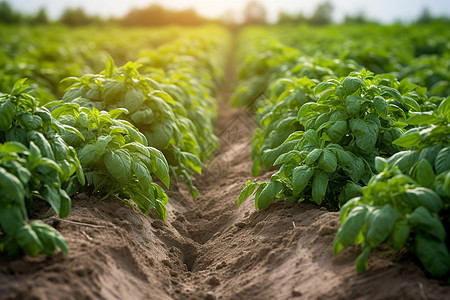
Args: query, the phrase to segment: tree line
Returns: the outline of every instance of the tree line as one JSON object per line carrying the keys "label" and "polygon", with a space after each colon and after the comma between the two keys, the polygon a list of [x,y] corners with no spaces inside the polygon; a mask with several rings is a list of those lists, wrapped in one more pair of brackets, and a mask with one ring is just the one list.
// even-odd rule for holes
{"label": "tree line", "polygon": [[[229,27],[237,28],[243,25],[263,25],[268,23],[267,16],[267,10],[262,3],[256,0],[251,0],[246,3],[243,12],[243,21],[238,23],[235,11],[229,11],[224,13],[222,17],[215,19],[207,18],[197,13],[194,9],[176,10],[169,9],[158,4],[153,4],[144,8],[137,8],[130,10],[123,18],[113,18],[105,19],[95,15],[89,15],[81,8],[66,8],[56,22],[71,26],[77,26],[107,24],[112,23],[124,26],[160,26],[169,25],[194,26],[215,23],[223,24]],[[278,16],[277,24],[297,24],[324,25],[333,23],[333,15],[334,7],[330,1],[319,2],[313,13],[309,16],[301,12],[287,12],[281,11]],[[48,16],[45,8],[41,8],[37,13],[31,15],[27,15],[14,10],[5,0],[0,3],[0,23],[9,24],[46,24],[52,22]],[[427,8],[425,8],[415,22],[421,24],[437,21],[449,22],[449,17],[439,17],[433,16]],[[344,23],[358,24],[372,22],[376,22],[373,20],[369,20],[362,11],[352,15],[347,15],[344,19]]]}

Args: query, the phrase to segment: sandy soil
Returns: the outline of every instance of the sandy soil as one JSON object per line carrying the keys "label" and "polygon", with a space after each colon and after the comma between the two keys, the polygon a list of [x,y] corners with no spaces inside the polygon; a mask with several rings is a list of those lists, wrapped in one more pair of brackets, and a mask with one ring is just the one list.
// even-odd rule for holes
{"label": "sandy soil", "polygon": [[[55,220],[53,224],[67,239],[70,249],[69,255],[27,257],[11,262],[0,256],[0,299],[235,299],[450,299],[450,286],[426,277],[421,269],[414,264],[406,252],[394,256],[376,255],[370,259],[370,269],[362,274],[355,274],[354,262],[359,252],[354,248],[346,249],[335,258],[332,253],[332,239],[339,226],[338,214],[312,204],[277,203],[262,211],[255,211],[252,198],[237,207],[236,200],[246,180],[251,179],[250,141],[254,125],[251,116],[242,110],[233,111],[221,100],[217,125],[222,147],[203,174],[194,180],[201,193],[198,199],[192,199],[183,185],[169,192],[168,218],[166,222],[159,221],[154,215],[146,216],[130,209],[114,199],[104,201],[81,194],[74,197],[72,211],[67,220],[71,222]],[[230,91],[225,90],[221,98],[226,98]],[[260,179],[268,179],[271,174],[264,174]]]}

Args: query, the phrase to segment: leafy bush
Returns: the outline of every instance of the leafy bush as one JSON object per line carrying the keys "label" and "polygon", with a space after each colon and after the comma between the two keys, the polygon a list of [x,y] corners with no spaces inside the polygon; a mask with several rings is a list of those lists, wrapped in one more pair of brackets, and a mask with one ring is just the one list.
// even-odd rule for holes
{"label": "leafy bush", "polygon": [[356,269],[361,272],[367,268],[367,260],[371,252],[375,251],[378,246],[385,243],[395,251],[407,246],[419,260],[427,272],[436,277],[442,277],[449,274],[450,268],[449,240],[450,220],[450,109],[450,96],[434,111],[429,113],[415,113],[405,121],[409,124],[421,126],[411,129],[393,143],[408,149],[397,153],[386,159],[376,157],[376,167],[379,173],[371,178],[367,186],[362,189],[362,196],[354,198],[342,206],[340,216],[342,225],[334,239],[334,253],[337,254],[352,243],[362,246],[363,251],[356,261]]}
{"label": "leafy bush", "polygon": [[[162,188],[152,180],[151,174],[156,175],[169,188],[169,170],[167,162],[164,156],[159,150],[148,146],[146,137],[127,121],[116,119],[123,113],[129,113],[124,109],[116,109],[109,112],[81,107],[77,104],[69,104],[62,102],[52,102],[47,105],[52,107],[52,116],[64,124],[77,128],[80,132],[66,132],[61,136],[67,143],[76,149],[79,159],[85,173],[87,183],[84,190],[90,194],[98,194],[106,198],[111,195],[128,204],[128,199],[132,199],[141,211],[147,214],[155,207],[159,218],[165,220],[167,214],[165,206],[168,200],[167,196]],[[72,177],[67,190],[72,194],[81,190],[83,184],[78,177]]]}
{"label": "leafy bush", "polygon": [[201,173],[203,165],[200,159],[202,148],[197,137],[197,128],[190,119],[186,117],[185,111],[182,102],[175,102],[173,98],[161,88],[160,84],[150,78],[141,76],[136,69],[142,65],[130,62],[122,67],[116,69],[113,61],[109,57],[104,73],[96,75],[85,75],[79,78],[68,78],[63,80],[72,84],[64,96],[63,101],[74,103],[82,106],[103,109],[126,108],[129,112],[129,117],[125,117],[140,130],[150,145],[162,151],[168,159],[171,173],[174,177],[183,176],[193,195],[197,196],[198,192],[191,182],[192,172]]}
{"label": "leafy bush", "polygon": [[66,254],[68,250],[66,243],[62,237],[55,229],[40,221],[29,221],[29,216],[34,213],[32,204],[34,200],[41,199],[49,203],[52,209],[61,217],[65,217],[69,214],[71,206],[71,200],[63,188],[75,170],[83,185],[84,176],[75,151],[64,142],[60,135],[68,131],[77,132],[72,127],[61,124],[55,120],[47,109],[39,107],[37,102],[28,92],[32,91],[25,83],[25,78],[17,82],[10,94],[0,94],[0,232],[0,251],[5,252],[12,258],[18,256],[22,250],[33,256],[42,253],[53,254],[58,246]]}
{"label": "leafy bush", "polygon": [[[407,126],[404,122],[409,111],[421,111],[420,103],[424,103],[424,91],[416,86],[403,81],[399,83],[391,76],[375,75],[364,70],[339,80],[330,79],[315,86],[314,93],[318,97],[316,101],[303,104],[299,110],[296,119],[291,116],[281,120],[291,120],[292,125],[298,121],[303,129],[291,133],[281,145],[272,149],[264,149],[261,159],[263,164],[267,167],[281,164],[279,171],[274,174],[268,183],[250,183],[239,198],[239,203],[249,196],[248,191],[259,187],[255,199],[257,208],[264,208],[281,198],[299,202],[310,199],[320,205],[325,198],[329,207],[336,209],[352,197],[358,195],[361,185],[366,184],[375,172],[375,159],[376,155],[389,156],[400,150],[391,142],[402,134],[401,128]],[[283,136],[283,129],[278,125],[276,132]],[[270,126],[277,123],[271,122],[266,128],[270,131]],[[287,104],[290,97],[281,104]],[[292,129],[291,123],[287,128]]]}

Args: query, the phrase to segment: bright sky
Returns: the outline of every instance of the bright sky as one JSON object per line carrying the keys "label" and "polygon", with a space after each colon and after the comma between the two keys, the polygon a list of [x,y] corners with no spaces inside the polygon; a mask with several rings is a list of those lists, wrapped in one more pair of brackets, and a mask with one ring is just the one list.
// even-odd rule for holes
{"label": "bright sky", "polygon": [[[165,1],[159,0],[6,0],[15,8],[26,13],[32,13],[37,11],[40,7],[45,7],[50,17],[54,19],[58,18],[66,7],[81,7],[89,14],[97,14],[103,17],[113,16],[120,17],[127,13],[132,7],[145,7],[153,3],[158,3],[171,8],[194,8],[202,15],[213,17],[218,17],[224,14],[225,11],[232,10],[236,13],[236,18],[240,18],[240,12],[245,5],[247,1],[243,0],[168,0]],[[363,11],[367,17],[379,20],[383,22],[391,22],[397,20],[408,21],[415,18],[419,15],[423,8],[428,7],[430,11],[433,15],[445,15],[450,16],[450,0],[331,0],[334,6],[334,19],[338,21],[342,20],[344,15],[348,14],[352,14]],[[293,13],[294,12],[302,11],[306,14],[311,13],[320,1],[304,0],[258,0],[266,6],[269,21],[275,21],[280,10]]]}

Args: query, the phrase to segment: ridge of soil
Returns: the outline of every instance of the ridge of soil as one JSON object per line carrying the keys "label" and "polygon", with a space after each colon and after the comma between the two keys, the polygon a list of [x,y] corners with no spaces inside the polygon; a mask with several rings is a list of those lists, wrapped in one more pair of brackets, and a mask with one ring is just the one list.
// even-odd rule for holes
{"label": "ridge of soil", "polygon": [[[360,250],[350,247],[334,258],[332,251],[332,240],[339,226],[339,214],[309,203],[299,204],[279,202],[262,211],[255,211],[252,198],[237,207],[236,200],[246,181],[251,178],[250,140],[254,126],[251,116],[242,110],[232,110],[225,101],[229,96],[233,65],[229,65],[228,80],[222,93],[219,105],[218,133],[222,146],[202,175],[195,178],[194,184],[199,188],[200,196],[194,200],[183,185],[169,192],[168,217],[165,222],[158,220],[153,213],[149,217],[132,210],[113,198],[103,201],[80,194],[74,198],[72,210],[67,220],[75,223],[57,220],[53,224],[65,237],[69,245],[69,255],[27,257],[11,262],[0,256],[0,299],[243,299],[449,299],[450,286],[426,277],[421,269],[412,262],[407,253],[392,255],[373,255],[369,261],[369,270],[361,274],[356,274],[354,264]],[[271,173],[266,173],[259,180],[267,180]]]}

